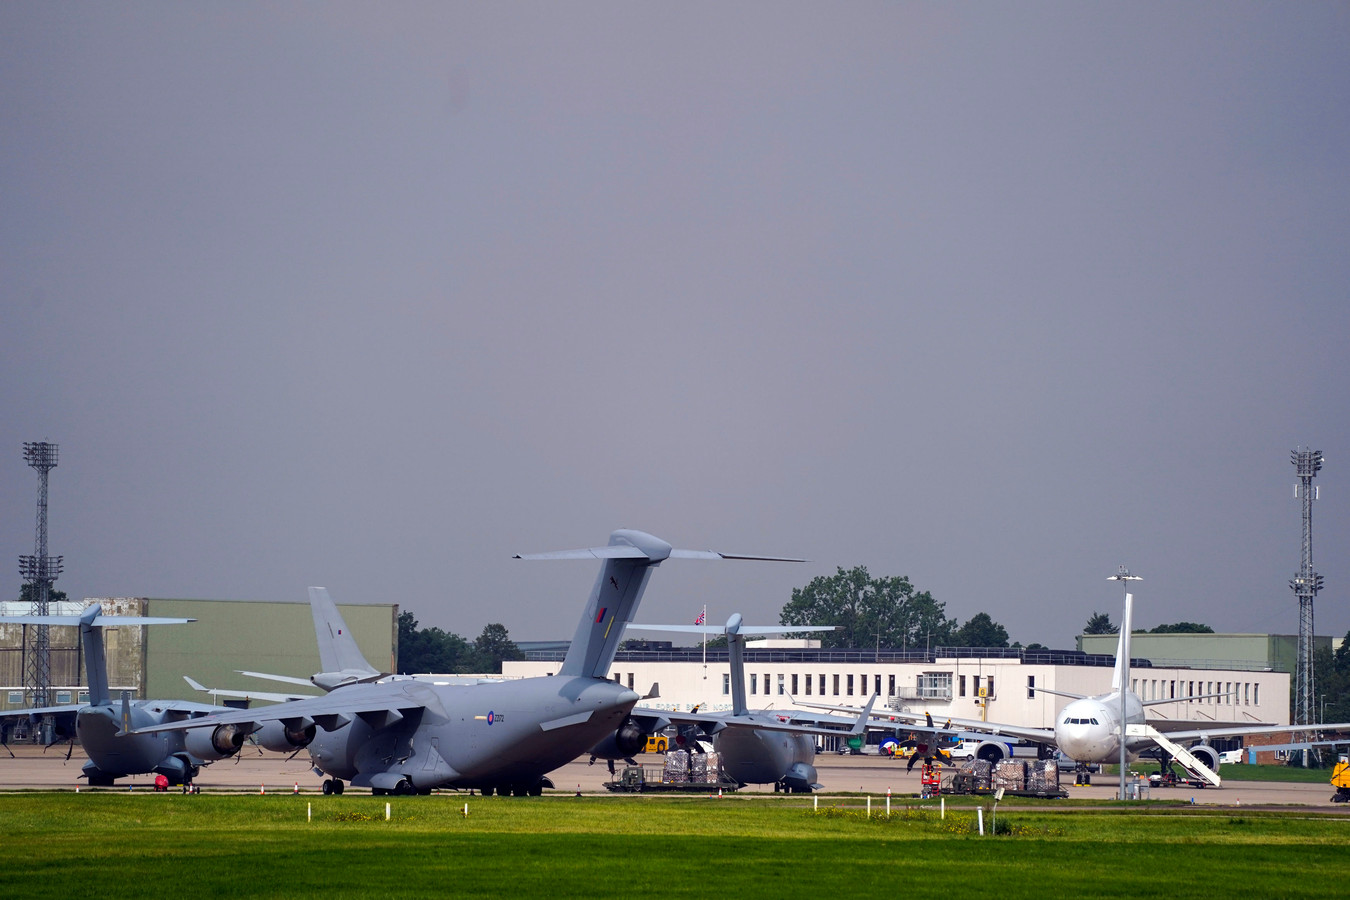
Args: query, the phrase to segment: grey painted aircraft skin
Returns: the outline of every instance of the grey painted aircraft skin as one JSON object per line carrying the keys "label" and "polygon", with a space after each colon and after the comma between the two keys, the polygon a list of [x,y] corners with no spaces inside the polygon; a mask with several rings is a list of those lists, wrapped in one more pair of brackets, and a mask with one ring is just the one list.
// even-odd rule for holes
{"label": "grey painted aircraft skin", "polygon": [[[638,708],[634,714],[664,714],[672,723],[696,725],[712,733],[714,750],[718,753],[723,774],[742,784],[771,784],[790,792],[808,792],[821,788],[814,764],[817,735],[861,733],[871,709],[871,701],[856,721],[816,716],[814,726],[800,723],[809,716],[799,711],[750,710],[747,705],[744,669],[744,650],[747,637],[834,630],[837,626],[746,626],[738,612],[732,615],[722,630],[728,640],[732,710],[728,713],[691,714]],[[632,625],[633,629],[683,633],[706,634],[708,630],[698,626],[674,625]]]}
{"label": "grey painted aircraft skin", "polygon": [[192,782],[203,765],[235,755],[242,745],[244,734],[240,729],[174,731],[159,733],[130,733],[135,730],[219,712],[223,707],[178,700],[130,700],[124,695],[120,703],[110,698],[104,649],[103,628],[122,625],[188,624],[192,619],[104,616],[96,603],[77,616],[21,616],[0,618],[5,623],[79,626],[85,651],[90,695],[90,703],[10,711],[4,717],[53,715],[62,723],[74,719],[74,736],[89,759],[80,775],[94,786],[111,786],[117,778],[142,774],[162,774],[174,785]]}
{"label": "grey painted aircraft skin", "polygon": [[[535,795],[550,784],[547,773],[599,745],[613,742],[617,734],[646,733],[655,722],[632,722],[630,715],[639,694],[606,678],[626,625],[631,622],[653,569],[668,558],[735,559],[779,559],[676,549],[658,538],[640,531],[618,530],[605,547],[519,556],[523,559],[598,559],[602,565],[558,675],[471,685],[444,685],[415,680],[363,681],[333,686],[326,696],[280,703],[267,708],[210,715],[191,724],[162,724],[143,730],[150,733],[194,727],[242,727],[271,749],[308,749],[317,772],[329,776],[323,790],[341,793],[346,783],[384,793],[424,793],[440,787]],[[357,671],[375,672],[361,659]]]}

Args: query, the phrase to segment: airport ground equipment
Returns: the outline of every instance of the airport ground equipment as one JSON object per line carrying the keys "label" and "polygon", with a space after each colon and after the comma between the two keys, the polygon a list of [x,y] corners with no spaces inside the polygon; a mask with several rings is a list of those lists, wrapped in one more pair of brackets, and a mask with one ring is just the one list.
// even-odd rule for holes
{"label": "airport ground equipment", "polygon": [[1341,757],[1334,769],[1330,780],[1332,785],[1336,788],[1336,793],[1331,797],[1332,802],[1339,803],[1350,802],[1350,761],[1345,757]]}

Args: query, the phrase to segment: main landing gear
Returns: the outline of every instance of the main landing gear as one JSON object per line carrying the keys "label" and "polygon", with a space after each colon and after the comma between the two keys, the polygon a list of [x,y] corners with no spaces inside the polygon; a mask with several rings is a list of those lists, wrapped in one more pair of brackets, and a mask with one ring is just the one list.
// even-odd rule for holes
{"label": "main landing gear", "polygon": [[325,795],[342,795],[345,786],[343,780],[332,778],[324,781],[322,785],[322,793]]}

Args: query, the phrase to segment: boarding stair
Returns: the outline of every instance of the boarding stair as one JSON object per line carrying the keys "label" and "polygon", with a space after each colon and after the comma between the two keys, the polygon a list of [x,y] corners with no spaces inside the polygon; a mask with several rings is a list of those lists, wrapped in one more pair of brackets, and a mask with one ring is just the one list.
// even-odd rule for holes
{"label": "boarding stair", "polygon": [[1126,733],[1127,737],[1144,737],[1154,741],[1172,756],[1173,760],[1191,775],[1215,787],[1220,787],[1222,780],[1218,774],[1210,769],[1206,765],[1180,745],[1170,740],[1153,726],[1146,724],[1127,724]]}

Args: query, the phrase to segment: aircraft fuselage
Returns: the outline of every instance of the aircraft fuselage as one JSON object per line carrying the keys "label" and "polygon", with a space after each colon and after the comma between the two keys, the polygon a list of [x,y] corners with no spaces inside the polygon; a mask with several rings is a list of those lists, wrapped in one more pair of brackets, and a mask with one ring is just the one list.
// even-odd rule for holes
{"label": "aircraft fuselage", "polygon": [[574,759],[618,728],[638,699],[637,693],[610,680],[585,677],[536,677],[507,682],[471,685],[437,685],[407,681],[346,687],[333,692],[332,698],[387,692],[389,709],[405,709],[408,715],[391,725],[362,715],[332,732],[319,730],[309,749],[314,766],[329,776],[361,786],[389,788],[402,779],[419,791],[436,787],[495,788],[535,784],[550,771]]}
{"label": "aircraft fuselage", "polygon": [[721,758],[723,771],[727,776],[743,784],[774,784],[782,782],[797,790],[809,790],[817,781],[817,774],[813,764],[815,755],[815,738],[810,735],[745,727],[743,723],[752,723],[762,715],[765,722],[780,723],[779,717],[761,713],[751,713],[735,717],[738,726],[726,728],[716,734],[713,745]]}
{"label": "aircraft fuselage", "polygon": [[[1062,709],[1056,721],[1055,730],[1056,746],[1069,758],[1082,763],[1111,763],[1119,761],[1120,743],[1121,696],[1117,690],[1110,693],[1072,701]],[[1144,724],[1145,718],[1142,703],[1135,693],[1125,692],[1125,715],[1127,724]],[[1127,760],[1135,760],[1140,752],[1152,746],[1152,742],[1145,737],[1128,740],[1126,747]]]}

